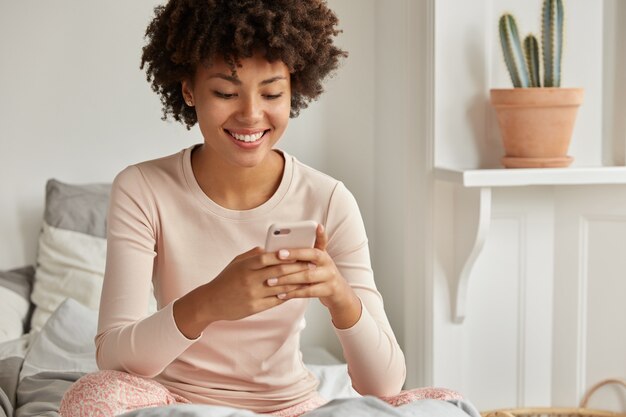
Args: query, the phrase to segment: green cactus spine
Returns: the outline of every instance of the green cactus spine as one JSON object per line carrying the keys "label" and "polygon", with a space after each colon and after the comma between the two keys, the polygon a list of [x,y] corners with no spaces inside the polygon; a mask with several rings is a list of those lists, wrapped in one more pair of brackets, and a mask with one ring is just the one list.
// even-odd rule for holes
{"label": "green cactus spine", "polygon": [[525,88],[530,86],[529,76],[521,45],[519,38],[517,27],[514,17],[510,14],[504,14],[501,18],[499,24],[499,29],[501,44],[505,62],[512,80],[514,87],[519,88]]}
{"label": "green cactus spine", "polygon": [[534,35],[530,34],[524,40],[524,49],[526,60],[528,67],[528,71],[530,78],[530,87],[541,87],[540,74],[539,50],[538,41]]}
{"label": "green cactus spine", "polygon": [[563,37],[564,15],[562,0],[544,0],[542,22],[542,40],[544,71],[544,87],[560,87],[561,75],[561,63],[563,47]]}

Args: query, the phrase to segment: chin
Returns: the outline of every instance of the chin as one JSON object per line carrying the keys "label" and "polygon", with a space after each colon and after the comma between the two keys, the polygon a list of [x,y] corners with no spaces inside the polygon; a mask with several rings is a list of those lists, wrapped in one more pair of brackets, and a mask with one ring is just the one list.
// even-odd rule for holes
{"label": "chin", "polygon": [[252,155],[244,155],[236,156],[233,162],[237,165],[243,168],[254,168],[258,166],[266,160],[268,152],[260,153],[256,152]]}

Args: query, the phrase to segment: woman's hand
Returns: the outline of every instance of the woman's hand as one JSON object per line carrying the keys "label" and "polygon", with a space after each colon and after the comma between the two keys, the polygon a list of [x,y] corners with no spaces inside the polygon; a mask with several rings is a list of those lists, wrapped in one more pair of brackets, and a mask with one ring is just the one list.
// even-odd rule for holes
{"label": "woman's hand", "polygon": [[297,289],[300,285],[275,283],[277,277],[299,273],[309,270],[308,263],[289,261],[277,258],[276,253],[266,253],[262,248],[256,247],[234,258],[215,279],[193,290],[175,302],[174,307],[174,318],[179,329],[187,338],[197,338],[210,323],[220,320],[235,320],[244,318],[284,303],[286,300],[277,296]]}
{"label": "woman's hand", "polygon": [[280,276],[272,283],[277,286],[290,286],[295,288],[289,291],[285,291],[277,294],[277,298],[284,300],[296,298],[318,298],[324,306],[328,308],[335,326],[341,329],[349,328],[357,322],[361,314],[361,302],[347,282],[341,275],[334,262],[326,250],[327,246],[327,236],[321,223],[316,230],[316,242],[314,248],[283,250],[277,251],[278,259],[291,262],[308,263],[309,267],[305,270],[300,271],[284,276]]}

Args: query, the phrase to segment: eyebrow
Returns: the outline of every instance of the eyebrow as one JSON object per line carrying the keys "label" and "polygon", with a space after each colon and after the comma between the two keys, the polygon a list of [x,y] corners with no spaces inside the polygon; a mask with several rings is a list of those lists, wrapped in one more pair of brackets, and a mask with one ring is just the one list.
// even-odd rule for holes
{"label": "eyebrow", "polygon": [[[219,78],[230,82],[236,85],[240,85],[242,84],[241,80],[234,76],[218,73],[214,73],[216,74],[212,74],[207,78]],[[267,85],[280,80],[286,80],[286,77],[282,76],[275,76],[268,79],[261,81],[258,85]]]}

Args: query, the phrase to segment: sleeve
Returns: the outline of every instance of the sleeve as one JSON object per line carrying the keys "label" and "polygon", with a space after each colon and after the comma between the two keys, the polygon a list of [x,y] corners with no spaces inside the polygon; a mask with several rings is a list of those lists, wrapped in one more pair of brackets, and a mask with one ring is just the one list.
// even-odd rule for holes
{"label": "sleeve", "polygon": [[137,166],[129,166],[115,178],[112,186],[107,223],[107,259],[99,312],[98,331],[95,339],[97,364],[100,369],[120,370],[146,377],[156,376],[195,341],[187,339],[179,330],[173,317],[173,302],[151,315],[147,313],[153,273],[158,222],[155,207],[148,185]]}
{"label": "sleeve", "polygon": [[363,222],[356,200],[342,183],[338,183],[330,200],[326,223],[329,240],[327,250],[334,261],[338,269],[360,299],[362,304],[362,314],[355,325],[347,329],[335,329],[348,364],[348,369],[354,389],[362,395],[389,396],[397,394],[403,386],[406,376],[405,358],[396,339],[385,312],[382,298],[376,287],[372,271],[367,238]]}

